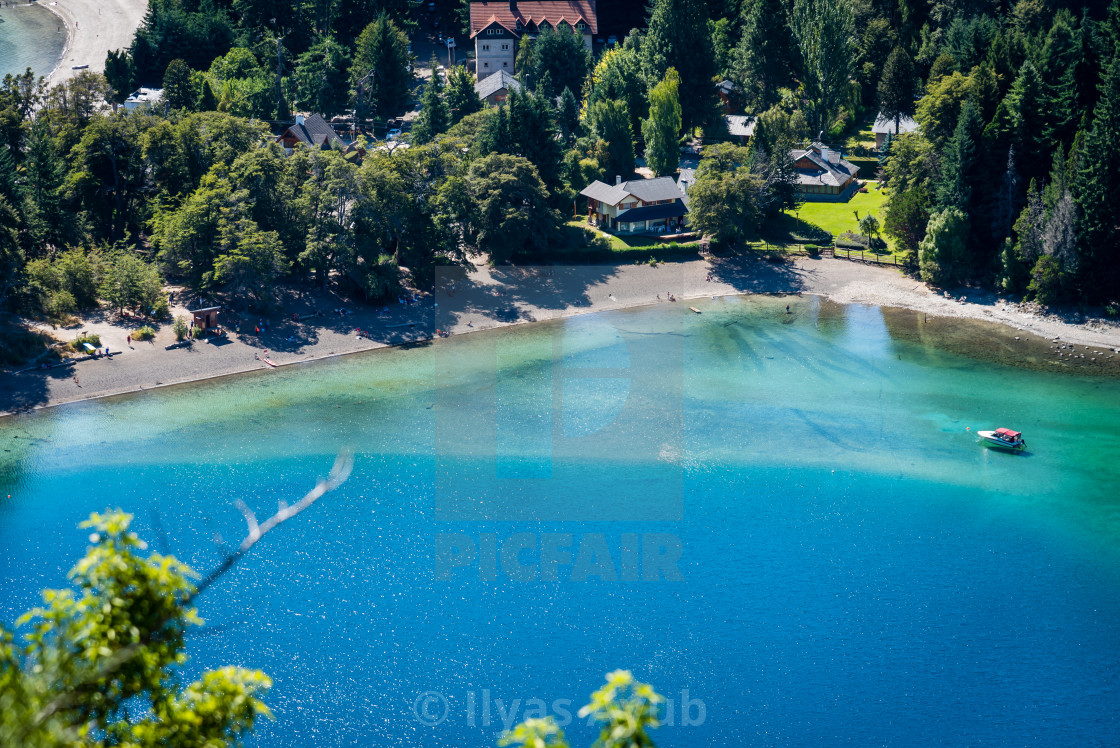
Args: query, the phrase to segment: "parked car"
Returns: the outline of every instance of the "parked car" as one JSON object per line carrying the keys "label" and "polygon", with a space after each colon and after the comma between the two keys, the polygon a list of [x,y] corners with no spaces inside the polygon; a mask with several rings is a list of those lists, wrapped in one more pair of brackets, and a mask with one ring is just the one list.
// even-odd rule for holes
{"label": "parked car", "polygon": [[389,141],[396,140],[401,136],[402,132],[398,127],[393,129],[389,130],[386,136],[386,140]]}

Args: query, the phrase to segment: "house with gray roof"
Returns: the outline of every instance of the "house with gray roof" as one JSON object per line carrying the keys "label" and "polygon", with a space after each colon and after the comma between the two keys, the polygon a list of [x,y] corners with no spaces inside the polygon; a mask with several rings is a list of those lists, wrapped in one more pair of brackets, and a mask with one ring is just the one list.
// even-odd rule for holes
{"label": "house with gray roof", "polygon": [[336,147],[340,149],[344,148],[345,144],[330,124],[321,116],[317,114],[309,115],[297,114],[294,123],[276,138],[276,142],[284,148],[287,155],[291,155],[294,148],[299,145],[326,150]]}
{"label": "house with gray roof", "polygon": [[579,193],[588,198],[588,222],[610,232],[627,234],[648,232],[663,233],[679,230],[684,224],[688,211],[684,193],[672,177],[665,176],[652,179],[641,179],[622,182],[619,176],[613,186],[597,180]]}
{"label": "house with gray roof", "polygon": [[163,89],[154,89],[141,87],[127,97],[123,103],[123,108],[127,111],[134,111],[140,109],[163,109],[158,106],[162,103]]}
{"label": "house with gray roof", "polygon": [[504,70],[500,70],[476,82],[475,89],[480,99],[490,106],[503,104],[507,99],[510,91],[520,91],[520,83],[514,76]]}
{"label": "house with gray roof", "polygon": [[745,145],[753,135],[757,119],[756,117],[744,115],[725,115],[724,119],[728,133],[733,140]]}
{"label": "house with gray roof", "polygon": [[843,159],[841,151],[829,147],[816,141],[807,149],[795,149],[790,152],[797,174],[797,196],[799,200],[811,202],[847,202],[858,188],[858,167]]}
{"label": "house with gray roof", "polygon": [[919,127],[918,123],[911,117],[907,115],[902,116],[896,124],[895,118],[887,118],[880,111],[872,128],[872,132],[875,136],[876,148],[881,149],[888,135],[895,137],[900,133],[907,133],[917,131]]}

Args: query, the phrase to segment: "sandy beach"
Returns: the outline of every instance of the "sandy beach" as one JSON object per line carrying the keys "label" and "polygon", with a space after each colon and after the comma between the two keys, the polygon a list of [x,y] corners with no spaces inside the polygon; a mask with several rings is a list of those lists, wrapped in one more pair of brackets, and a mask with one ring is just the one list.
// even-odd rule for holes
{"label": "sandy beach", "polygon": [[[597,311],[667,303],[672,293],[682,313],[690,313],[687,300],[741,294],[789,294],[793,305],[808,302],[795,296],[816,294],[838,303],[858,303],[912,310],[908,322],[935,322],[939,334],[967,331],[972,351],[979,337],[1007,355],[1085,373],[1120,374],[1120,325],[1099,320],[1064,320],[1011,304],[991,294],[974,293],[963,302],[945,296],[894,270],[841,260],[801,258],[777,265],[758,258],[714,258],[658,265],[477,268],[470,272],[451,268],[437,280],[436,291],[413,304],[376,308],[350,306],[345,314],[337,313],[347,302],[306,292],[285,299],[283,312],[266,319],[229,314],[225,323],[241,327],[220,340],[176,347],[170,324],[164,324],[152,342],[129,341],[126,336],[141,323],[125,325],[108,313],[85,319],[79,327],[52,331],[57,338],[70,341],[80,331],[96,332],[113,353],[111,358],[79,360],[51,368],[0,372],[0,414],[143,390],[249,371],[268,369],[388,346],[433,340],[437,335],[458,334]],[[955,319],[993,323],[986,326],[952,324]],[[187,316],[187,308],[177,304],[172,313]]]}
{"label": "sandy beach", "polygon": [[80,73],[73,66],[88,65],[88,71],[103,72],[108,51],[129,48],[135,32],[147,11],[148,0],[52,0],[39,3],[59,16],[67,28],[68,42],[60,62],[49,77],[52,86],[62,82]]}

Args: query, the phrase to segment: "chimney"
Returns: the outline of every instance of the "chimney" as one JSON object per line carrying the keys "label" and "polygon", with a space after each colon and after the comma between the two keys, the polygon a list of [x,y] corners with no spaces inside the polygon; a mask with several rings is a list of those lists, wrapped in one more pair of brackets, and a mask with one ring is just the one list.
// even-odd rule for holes
{"label": "chimney", "polygon": [[303,114],[297,114],[295,117],[295,124],[298,125],[303,125],[304,123],[304,119],[305,119]]}
{"label": "chimney", "polygon": [[621,177],[620,175],[616,175],[615,186],[616,184],[616,186],[621,184]]}

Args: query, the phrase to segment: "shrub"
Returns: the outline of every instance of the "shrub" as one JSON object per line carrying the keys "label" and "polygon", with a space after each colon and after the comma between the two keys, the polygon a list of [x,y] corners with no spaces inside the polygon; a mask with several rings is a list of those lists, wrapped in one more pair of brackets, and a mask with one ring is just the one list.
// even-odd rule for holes
{"label": "shrub", "polygon": [[820,256],[820,249],[817,245],[813,244],[805,244],[805,249],[809,256],[815,258]]}
{"label": "shrub", "polygon": [[72,315],[77,311],[77,303],[73,295],[69,291],[61,290],[50,295],[46,306],[46,310],[49,317],[53,319],[63,319]]}
{"label": "shrub", "polygon": [[656,267],[658,263],[656,258],[652,256],[648,258],[648,265],[651,267]]}
{"label": "shrub", "polygon": [[181,341],[185,339],[189,333],[189,327],[184,317],[180,315],[175,317],[172,327],[176,340]]}
{"label": "shrub", "polygon": [[132,333],[132,338],[138,340],[144,341],[154,339],[156,332],[152,327],[146,325],[139,328],[139,329]]}
{"label": "shrub", "polygon": [[152,301],[152,305],[150,311],[152,318],[159,320],[165,319],[170,316],[170,308],[166,297],[161,294]]}
{"label": "shrub", "polygon": [[1113,318],[1120,316],[1120,303],[1114,301],[1107,304],[1104,310],[1106,315]]}
{"label": "shrub", "polygon": [[99,334],[79,334],[69,345],[71,349],[77,352],[84,352],[84,344],[88,344],[96,348],[100,347],[101,340]]}
{"label": "shrub", "polygon": [[203,337],[204,333],[201,327],[195,327],[191,328],[191,336],[195,339],[199,339]]}

